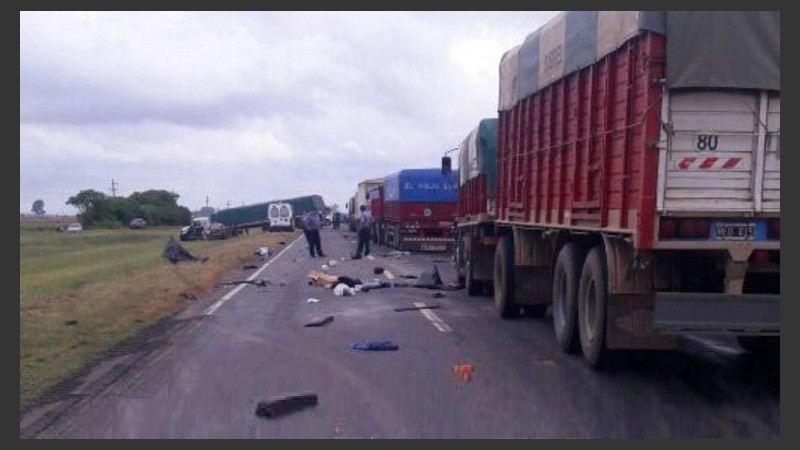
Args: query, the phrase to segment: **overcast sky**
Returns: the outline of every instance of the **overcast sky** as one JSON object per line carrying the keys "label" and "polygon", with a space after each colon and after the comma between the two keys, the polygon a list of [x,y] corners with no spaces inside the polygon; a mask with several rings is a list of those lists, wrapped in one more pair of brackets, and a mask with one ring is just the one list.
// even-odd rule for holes
{"label": "overcast sky", "polygon": [[116,179],[120,196],[147,189],[167,189],[180,194],[179,203],[195,210],[204,205],[207,195],[212,207],[237,206],[297,195],[321,194],[327,203],[343,205],[361,180],[386,175],[403,168],[438,167],[441,155],[458,144],[482,118],[497,116],[498,63],[503,53],[556,14],[552,12],[442,12],[318,13],[308,12],[210,13],[189,12],[165,13],[21,12],[20,17],[20,212],[29,212],[35,199],[43,199],[47,213],[76,213],[65,201],[80,190],[91,188],[111,194],[111,178]]}

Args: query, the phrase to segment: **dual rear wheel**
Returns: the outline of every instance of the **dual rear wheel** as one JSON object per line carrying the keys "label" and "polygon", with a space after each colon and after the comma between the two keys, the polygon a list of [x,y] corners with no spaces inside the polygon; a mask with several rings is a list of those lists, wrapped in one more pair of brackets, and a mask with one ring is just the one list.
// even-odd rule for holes
{"label": "dual rear wheel", "polygon": [[595,246],[586,255],[582,246],[571,242],[562,247],[554,267],[552,292],[553,328],[559,346],[567,353],[575,353],[580,349],[586,361],[591,367],[600,367],[606,359],[606,326],[608,301],[607,268],[605,252],[602,246]]}

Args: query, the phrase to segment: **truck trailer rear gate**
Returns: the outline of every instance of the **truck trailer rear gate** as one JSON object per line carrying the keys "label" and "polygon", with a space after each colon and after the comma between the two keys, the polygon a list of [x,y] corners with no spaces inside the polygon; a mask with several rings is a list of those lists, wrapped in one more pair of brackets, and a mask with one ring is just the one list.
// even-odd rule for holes
{"label": "truck trailer rear gate", "polygon": [[385,177],[384,190],[383,213],[381,225],[384,233],[383,240],[386,244],[400,250],[435,252],[452,251],[453,243],[452,229],[456,214],[457,202],[458,174],[444,175],[438,167],[429,169],[406,169]]}
{"label": "truck trailer rear gate", "polygon": [[[493,285],[496,306],[503,317],[514,316],[522,306],[540,315],[552,303],[556,338],[565,350],[581,349],[592,366],[600,364],[607,348],[668,348],[674,344],[673,331],[728,333],[742,337],[741,344],[752,349],[771,341],[746,336],[779,335],[780,149],[779,12],[639,12],[585,11],[563,13],[504,55],[500,65],[500,100],[498,133],[496,207],[480,198],[480,187],[462,186],[460,203],[457,260],[469,288],[473,281]],[[752,62],[743,57],[742,47],[752,52]],[[486,204],[478,215],[473,204]],[[756,61],[763,67],[745,67]]]}

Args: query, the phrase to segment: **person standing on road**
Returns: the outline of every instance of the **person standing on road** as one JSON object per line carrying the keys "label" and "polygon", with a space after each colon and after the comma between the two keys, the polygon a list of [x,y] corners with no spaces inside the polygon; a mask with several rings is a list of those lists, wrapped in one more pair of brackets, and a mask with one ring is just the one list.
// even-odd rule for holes
{"label": "person standing on road", "polygon": [[373,218],[371,212],[367,209],[366,205],[360,205],[360,216],[358,222],[358,245],[356,253],[353,257],[353,259],[361,259],[362,251],[365,256],[370,255],[370,250],[371,230],[373,222]]}
{"label": "person standing on road", "polygon": [[311,257],[325,257],[321,249],[320,224],[320,219],[316,208],[315,208],[305,214],[303,218],[304,231],[309,247]]}

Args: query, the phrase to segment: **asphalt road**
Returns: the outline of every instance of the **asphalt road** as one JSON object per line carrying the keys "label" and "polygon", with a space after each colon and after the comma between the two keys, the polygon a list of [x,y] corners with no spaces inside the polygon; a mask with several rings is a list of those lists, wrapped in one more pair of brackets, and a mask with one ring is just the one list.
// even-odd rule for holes
{"label": "asphalt road", "polygon": [[[255,277],[275,283],[265,287],[247,285],[230,297],[228,287],[182,313],[166,332],[147,340],[147,345],[100,365],[55,402],[29,411],[20,420],[21,437],[62,438],[562,438],[780,437],[779,366],[776,361],[755,361],[730,341],[686,338],[678,352],[627,352],[602,373],[588,368],[580,357],[563,354],[555,344],[550,319],[523,318],[506,322],[495,316],[490,297],[469,298],[464,290],[444,292],[444,298],[432,298],[433,291],[410,288],[384,289],[337,298],[330,289],[308,285],[307,272],[320,269],[323,260],[309,256],[302,237]],[[324,230],[322,248],[338,264],[330,272],[366,280],[374,279],[373,267],[384,266],[400,281],[403,274],[418,274],[437,260],[444,282],[455,282],[455,270],[447,255],[415,255],[397,258],[380,257],[388,248],[373,248],[374,260],[340,260],[354,250],[353,236],[341,230]],[[253,414],[259,401],[305,392],[318,394],[319,405],[271,421]],[[364,352],[351,349],[350,344],[367,340],[393,341],[400,349],[393,352]],[[442,305],[439,310],[397,312],[393,309],[419,302]],[[464,381],[452,371],[455,364],[473,364],[472,381]],[[331,314],[336,320],[320,328],[302,327],[308,320]]]}

